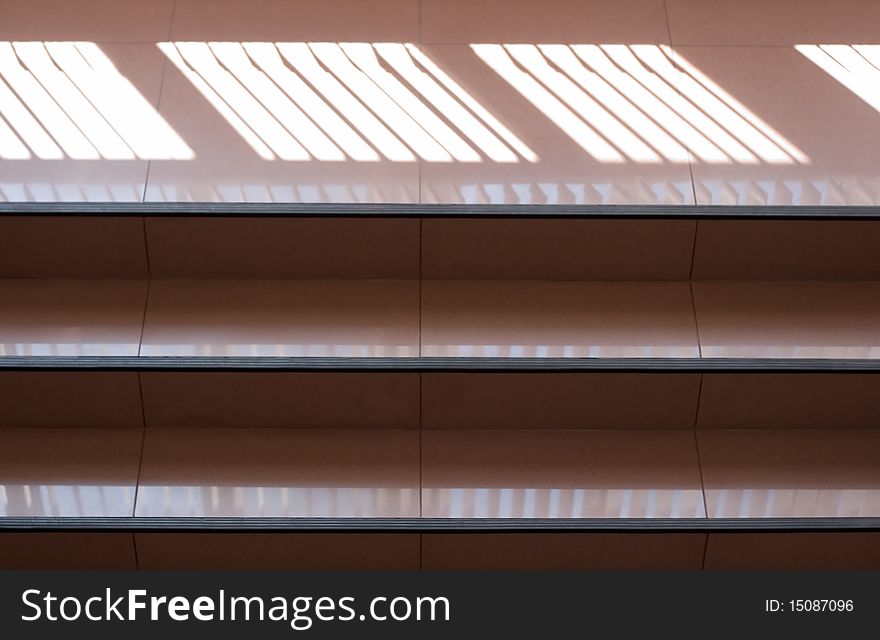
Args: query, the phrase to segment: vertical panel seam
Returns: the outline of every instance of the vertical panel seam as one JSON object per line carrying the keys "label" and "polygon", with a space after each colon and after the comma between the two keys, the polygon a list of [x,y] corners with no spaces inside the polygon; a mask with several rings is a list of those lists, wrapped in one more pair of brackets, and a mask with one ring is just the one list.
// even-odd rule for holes
{"label": "vertical panel seam", "polygon": [[688,282],[693,316],[698,348],[698,357],[702,360],[702,348],[698,316],[696,305],[693,280]]}
{"label": "vertical panel seam", "polygon": [[705,535],[704,547],[703,552],[702,563],[701,567],[704,572],[706,569],[706,560],[710,534],[708,531]]}

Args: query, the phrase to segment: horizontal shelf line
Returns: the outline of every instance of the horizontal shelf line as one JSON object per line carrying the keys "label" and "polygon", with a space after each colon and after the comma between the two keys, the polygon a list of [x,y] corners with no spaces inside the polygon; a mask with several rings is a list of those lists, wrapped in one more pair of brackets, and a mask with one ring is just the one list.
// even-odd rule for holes
{"label": "horizontal shelf line", "polygon": [[835,359],[829,358],[793,359],[751,358],[492,358],[414,357],[387,358],[377,357],[230,357],[106,356],[57,357],[53,356],[0,356],[0,370],[13,371],[38,370],[71,371],[75,370],[172,371],[277,371],[304,372],[314,371],[355,372],[542,372],[549,373],[594,371],[679,373],[686,372],[838,372],[844,373],[880,372],[880,359]]}
{"label": "horizontal shelf line", "polygon": [[773,518],[751,519],[457,519],[431,518],[266,518],[129,517],[0,517],[0,531],[50,532],[55,531],[154,531],[255,532],[449,532],[616,532],[731,532],[754,531],[758,532],[825,531],[880,531],[880,518]]}
{"label": "horizontal shelf line", "polygon": [[145,202],[1,202],[0,216],[90,216],[95,215],[153,217],[273,217],[282,218],[361,217],[384,218],[463,218],[618,219],[773,219],[866,220],[880,219],[880,206],[832,206],[684,205],[558,205],[536,204],[500,205],[478,204],[331,203],[239,203],[181,202],[177,203]]}

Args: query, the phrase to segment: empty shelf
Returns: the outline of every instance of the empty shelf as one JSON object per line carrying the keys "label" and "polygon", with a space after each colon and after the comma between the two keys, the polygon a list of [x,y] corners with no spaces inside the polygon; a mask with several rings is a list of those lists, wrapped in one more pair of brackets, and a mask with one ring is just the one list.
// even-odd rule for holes
{"label": "empty shelf", "polygon": [[154,279],[148,282],[140,280],[0,280],[0,363],[1,367],[182,368],[375,369],[631,369],[708,370],[741,369],[871,369],[880,358],[880,282],[696,282],[692,287],[682,282],[541,282],[535,281]]}
{"label": "empty shelf", "polygon": [[434,430],[377,429],[243,429],[0,429],[0,528],[23,530],[153,530],[496,531],[633,530],[646,531],[878,529],[880,520],[880,430],[712,430]]}

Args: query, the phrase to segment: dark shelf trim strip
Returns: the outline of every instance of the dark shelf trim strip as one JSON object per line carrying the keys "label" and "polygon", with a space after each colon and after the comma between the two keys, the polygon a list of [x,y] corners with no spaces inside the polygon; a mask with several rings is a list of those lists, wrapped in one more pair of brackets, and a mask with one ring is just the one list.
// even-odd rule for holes
{"label": "dark shelf trim strip", "polygon": [[186,517],[173,518],[151,517],[0,517],[0,531],[54,532],[61,531],[94,532],[112,531],[125,532],[216,532],[220,533],[251,532],[395,532],[432,533],[481,532],[490,533],[539,532],[760,532],[825,531],[832,532],[855,531],[880,531],[880,518],[795,518],[761,519],[517,519],[369,518],[208,518]]}
{"label": "dark shelf trim strip", "polygon": [[380,372],[532,372],[536,373],[585,372],[649,372],[666,373],[709,372],[801,372],[807,373],[830,372],[853,373],[880,372],[880,359],[835,359],[695,358],[498,358],[408,357],[394,358],[246,357],[86,356],[80,357],[27,356],[0,356],[0,370],[13,371],[39,370],[68,371],[94,370],[103,371],[197,371]]}
{"label": "dark shelf trim strip", "polygon": [[67,202],[61,203],[1,202],[0,216],[96,216],[151,217],[251,217],[306,218],[362,217],[377,218],[471,218],[656,219],[737,219],[880,220],[880,206],[840,206],[672,205],[557,205],[535,204],[504,205],[372,203],[243,203],[179,202],[172,203],[152,202]]}

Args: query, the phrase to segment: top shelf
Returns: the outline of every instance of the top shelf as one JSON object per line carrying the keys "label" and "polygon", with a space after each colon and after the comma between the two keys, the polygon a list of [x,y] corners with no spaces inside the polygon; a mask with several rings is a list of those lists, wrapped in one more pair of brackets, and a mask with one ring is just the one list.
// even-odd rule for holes
{"label": "top shelf", "polygon": [[268,203],[249,202],[235,203],[193,202],[0,202],[0,216],[86,216],[105,215],[117,217],[191,217],[195,218],[226,217],[317,218],[355,217],[378,218],[571,219],[629,219],[788,220],[880,220],[880,206],[774,206],[746,205],[728,206],[706,205],[555,205],[533,204],[511,205],[467,205],[388,203]]}

